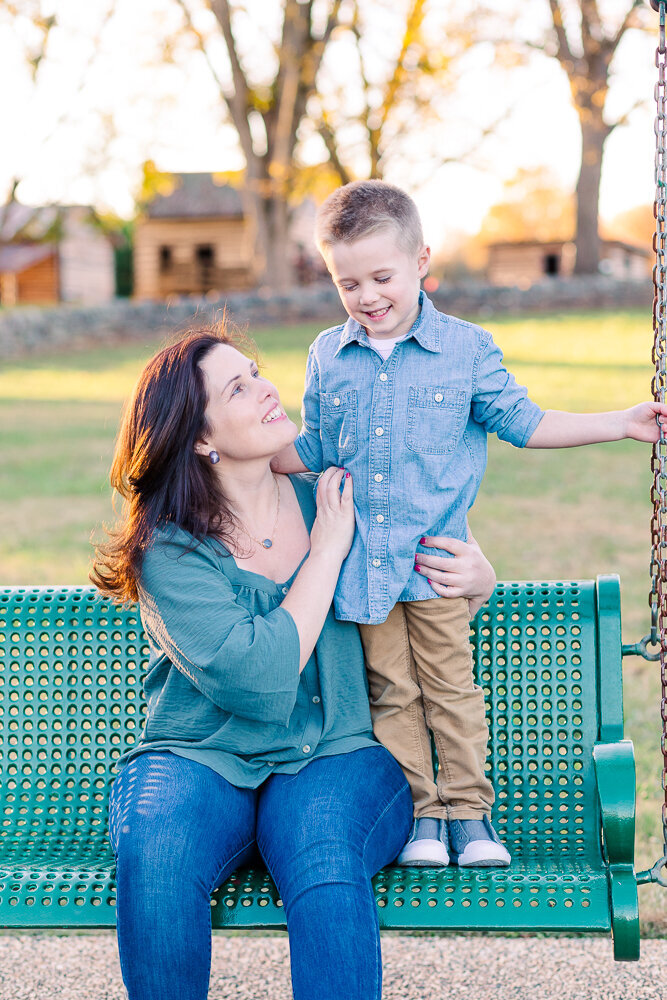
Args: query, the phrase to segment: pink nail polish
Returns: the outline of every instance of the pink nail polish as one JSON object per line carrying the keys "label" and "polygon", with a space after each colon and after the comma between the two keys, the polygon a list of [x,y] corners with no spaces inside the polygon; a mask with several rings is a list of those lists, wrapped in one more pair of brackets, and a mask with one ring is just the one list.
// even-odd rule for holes
{"label": "pink nail polish", "polygon": [[423,537],[421,538],[420,539],[420,544],[425,545],[426,543],[426,539],[427,538]]}
{"label": "pink nail polish", "polygon": [[350,474],[348,471],[345,476],[346,479],[349,479],[350,478]]}
{"label": "pink nail polish", "polygon": [[427,582],[430,586],[431,582],[429,579],[428,580],[427,578]]}
{"label": "pink nail polish", "polygon": [[420,566],[415,564],[414,568],[416,572],[421,572],[421,570]]}

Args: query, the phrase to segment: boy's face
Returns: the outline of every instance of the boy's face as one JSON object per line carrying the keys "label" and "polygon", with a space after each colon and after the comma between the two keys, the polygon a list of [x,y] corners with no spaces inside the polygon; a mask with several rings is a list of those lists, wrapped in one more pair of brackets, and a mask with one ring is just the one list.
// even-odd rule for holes
{"label": "boy's face", "polygon": [[427,274],[430,260],[430,249],[425,246],[416,254],[408,254],[399,246],[396,231],[390,227],[348,244],[338,242],[327,249],[326,262],[347,313],[365,328],[370,336],[379,339],[397,338],[407,333],[418,316],[420,280]]}

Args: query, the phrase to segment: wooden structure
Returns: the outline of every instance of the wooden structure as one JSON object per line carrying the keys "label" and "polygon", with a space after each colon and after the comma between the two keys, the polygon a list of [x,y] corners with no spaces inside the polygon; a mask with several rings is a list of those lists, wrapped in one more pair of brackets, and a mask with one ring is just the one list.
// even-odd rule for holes
{"label": "wooden structure", "polygon": [[88,206],[58,206],[32,207],[13,202],[4,208],[0,220],[0,304],[7,307],[22,304],[47,304],[59,302],[99,304],[112,300],[115,293],[114,253],[110,243],[97,224],[94,211]]}
{"label": "wooden structure", "polygon": [[[524,288],[549,278],[568,277],[573,274],[575,262],[575,246],[573,242],[565,241],[542,242],[536,241],[498,242],[489,245],[488,252],[487,276],[491,284],[502,286]],[[650,275],[650,254],[642,248],[614,240],[602,240],[601,246],[600,272],[618,279],[644,279]]]}
{"label": "wooden structure", "polygon": [[148,206],[143,218],[137,222],[134,241],[134,293],[137,298],[159,299],[183,295],[197,295],[250,288],[254,283],[253,255],[254,235],[252,226],[245,215],[239,191],[227,184],[216,182],[215,175],[201,173],[173,174],[173,188],[170,193],[156,196]]}
{"label": "wooden structure", "polygon": [[13,306],[20,303],[32,303],[36,304],[57,302],[59,298],[59,280],[57,247],[52,244],[18,244],[0,246],[0,304],[4,306]]}

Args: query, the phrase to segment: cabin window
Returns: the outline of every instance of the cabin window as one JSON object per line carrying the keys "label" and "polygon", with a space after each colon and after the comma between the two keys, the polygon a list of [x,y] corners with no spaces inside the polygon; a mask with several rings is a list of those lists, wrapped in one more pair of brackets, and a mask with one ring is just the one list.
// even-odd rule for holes
{"label": "cabin window", "polygon": [[544,255],[544,273],[549,276],[557,276],[560,272],[560,258],[558,254],[552,253]]}
{"label": "cabin window", "polygon": [[214,249],[212,245],[208,244],[202,244],[196,246],[196,257],[197,261],[202,268],[208,268],[213,266],[214,262]]}
{"label": "cabin window", "polygon": [[159,249],[159,269],[160,273],[165,273],[170,270],[173,262],[172,249],[170,246],[162,245]]}

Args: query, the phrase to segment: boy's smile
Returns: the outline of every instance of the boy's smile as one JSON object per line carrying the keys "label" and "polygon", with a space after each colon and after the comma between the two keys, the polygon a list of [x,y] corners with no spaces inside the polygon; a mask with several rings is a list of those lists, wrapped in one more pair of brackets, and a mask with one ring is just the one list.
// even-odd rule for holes
{"label": "boy's smile", "polygon": [[430,260],[430,249],[424,245],[417,253],[411,254],[400,247],[396,229],[392,226],[350,243],[335,243],[327,249],[326,262],[345,308],[349,315],[367,329],[369,336],[379,339],[391,339],[403,336],[408,332],[419,314],[420,281],[427,273]]}

